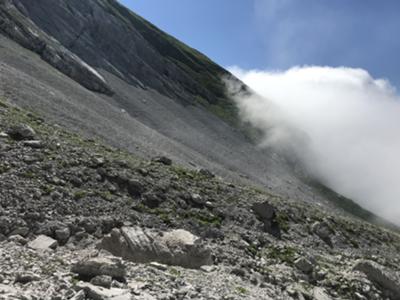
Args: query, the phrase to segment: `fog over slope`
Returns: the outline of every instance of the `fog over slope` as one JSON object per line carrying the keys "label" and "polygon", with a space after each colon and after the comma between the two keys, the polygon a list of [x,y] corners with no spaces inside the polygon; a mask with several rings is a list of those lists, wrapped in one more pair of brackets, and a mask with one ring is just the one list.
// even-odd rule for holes
{"label": "fog over slope", "polygon": [[293,149],[313,175],[335,190],[388,219],[399,224],[400,210],[400,138],[400,107],[399,96],[389,82],[383,79],[375,79],[366,71],[361,69],[321,67],[297,67],[284,71],[275,72],[255,70],[246,71],[232,66],[231,71],[262,96],[238,96],[237,100],[243,117],[264,132],[269,137],[264,139],[261,146],[266,147],[276,147]]}

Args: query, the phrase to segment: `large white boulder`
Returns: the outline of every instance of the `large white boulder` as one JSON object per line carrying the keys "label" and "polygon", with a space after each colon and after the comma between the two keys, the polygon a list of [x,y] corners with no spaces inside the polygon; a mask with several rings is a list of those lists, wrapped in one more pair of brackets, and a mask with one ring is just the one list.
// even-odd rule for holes
{"label": "large white boulder", "polygon": [[149,229],[145,229],[138,227],[124,227],[119,230],[115,229],[112,233],[104,238],[99,247],[108,251],[115,255],[131,261],[145,263],[154,261],[165,264],[182,266],[188,268],[198,268],[203,265],[207,265],[212,264],[211,253],[209,248],[204,245],[200,238],[185,230],[180,229],[167,232],[157,232]]}

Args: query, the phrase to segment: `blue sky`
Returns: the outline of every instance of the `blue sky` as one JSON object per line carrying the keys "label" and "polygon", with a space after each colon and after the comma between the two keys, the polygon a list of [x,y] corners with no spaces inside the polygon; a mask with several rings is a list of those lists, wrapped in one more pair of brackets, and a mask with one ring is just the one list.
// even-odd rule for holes
{"label": "blue sky", "polygon": [[398,57],[400,50],[400,1],[394,0],[300,0],[137,0],[121,0],[122,3],[160,28],[202,52],[218,63],[225,67],[236,65],[244,69],[282,70],[298,65],[345,66],[367,69],[374,77],[388,78],[399,90],[400,84],[400,61]]}

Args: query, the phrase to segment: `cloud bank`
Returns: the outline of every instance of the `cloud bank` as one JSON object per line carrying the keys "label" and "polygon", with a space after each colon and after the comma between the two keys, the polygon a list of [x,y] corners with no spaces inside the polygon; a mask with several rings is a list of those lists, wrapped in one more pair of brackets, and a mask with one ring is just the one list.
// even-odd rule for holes
{"label": "cloud bank", "polygon": [[400,225],[400,98],[387,80],[372,78],[368,72],[362,69],[321,67],[296,67],[283,72],[272,72],[255,70],[247,71],[233,66],[230,70],[261,96],[240,96],[236,99],[243,118],[262,130],[266,134],[261,146],[266,147],[277,147],[294,151],[311,173],[334,190],[354,200],[363,206]]}

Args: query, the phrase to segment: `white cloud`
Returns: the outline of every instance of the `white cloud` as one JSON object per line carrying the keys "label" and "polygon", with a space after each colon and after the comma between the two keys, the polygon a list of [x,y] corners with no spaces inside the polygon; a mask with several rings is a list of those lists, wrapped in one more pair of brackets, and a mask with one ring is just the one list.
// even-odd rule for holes
{"label": "white cloud", "polygon": [[372,78],[368,72],[362,69],[321,67],[296,67],[283,72],[277,71],[242,70],[236,66],[229,69],[261,96],[236,97],[243,117],[265,132],[265,138],[262,144],[266,147],[273,146],[294,150],[309,170],[329,186],[338,192],[353,199],[365,207],[399,224],[400,214],[400,99],[395,90],[386,80]]}

